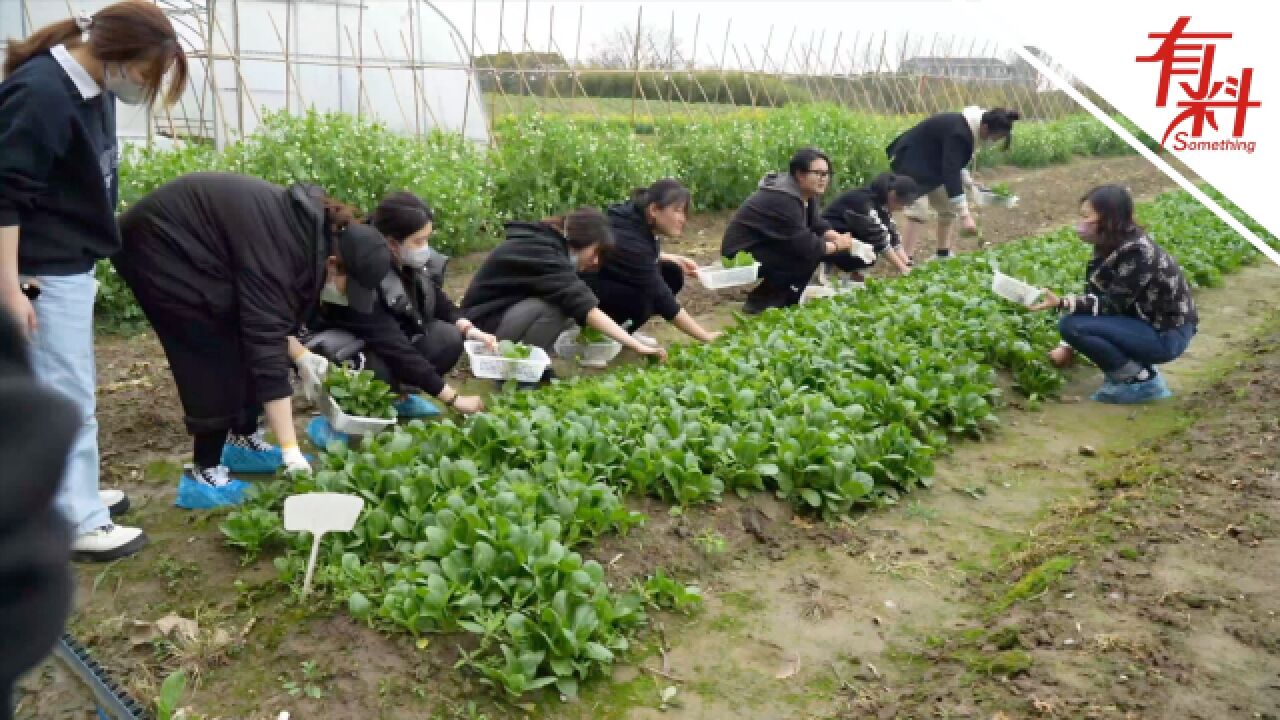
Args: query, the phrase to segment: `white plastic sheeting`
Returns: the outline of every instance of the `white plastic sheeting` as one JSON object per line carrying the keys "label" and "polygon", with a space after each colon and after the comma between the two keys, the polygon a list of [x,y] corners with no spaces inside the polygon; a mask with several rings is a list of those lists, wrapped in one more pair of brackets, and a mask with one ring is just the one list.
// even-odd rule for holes
{"label": "white plastic sheeting", "polygon": [[[191,53],[191,82],[180,103],[170,110],[155,110],[149,132],[147,110],[120,105],[119,134],[124,141],[165,143],[167,135],[210,137],[220,145],[255,130],[265,110],[344,112],[372,118],[401,133],[420,134],[439,128],[484,144],[488,141],[487,122],[479,88],[471,75],[467,43],[445,17],[423,0],[190,0],[155,0],[170,16]],[[27,35],[31,29],[67,17],[71,10],[93,12],[111,3],[107,0],[0,0],[0,40]]]}

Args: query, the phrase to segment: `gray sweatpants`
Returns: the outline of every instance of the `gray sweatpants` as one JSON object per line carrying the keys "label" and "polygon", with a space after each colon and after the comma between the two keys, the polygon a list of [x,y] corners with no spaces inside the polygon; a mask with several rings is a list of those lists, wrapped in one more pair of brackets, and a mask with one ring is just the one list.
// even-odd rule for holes
{"label": "gray sweatpants", "polygon": [[510,340],[541,348],[550,354],[555,340],[559,335],[571,322],[560,309],[539,298],[527,298],[510,307],[503,316],[494,335],[501,340]]}

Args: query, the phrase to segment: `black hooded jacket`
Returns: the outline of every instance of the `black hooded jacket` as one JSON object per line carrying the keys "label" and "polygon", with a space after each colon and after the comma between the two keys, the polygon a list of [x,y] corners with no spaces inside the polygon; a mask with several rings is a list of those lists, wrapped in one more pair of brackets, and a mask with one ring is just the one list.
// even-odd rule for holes
{"label": "black hooded jacket", "polygon": [[762,267],[762,273],[808,278],[826,253],[826,243],[822,235],[833,228],[820,216],[817,198],[805,201],[796,181],[788,174],[770,173],[760,181],[758,188],[733,215],[723,237],[721,255],[729,259],[743,250],[752,254]]}
{"label": "black hooded jacket", "polygon": [[558,309],[581,326],[585,326],[587,314],[598,306],[598,299],[577,273],[577,269],[571,259],[566,238],[555,228],[542,223],[513,222],[506,225],[506,241],[493,250],[477,272],[463,298],[461,305],[463,314],[482,330],[492,333],[497,329],[505,313],[514,305],[528,298],[539,298]]}
{"label": "black hooded jacket", "polygon": [[660,272],[661,247],[642,210],[631,201],[608,207],[607,214],[615,245],[603,260],[599,273],[602,278],[635,288],[636,292],[646,297],[651,304],[652,310],[670,322],[680,313],[681,306]]}

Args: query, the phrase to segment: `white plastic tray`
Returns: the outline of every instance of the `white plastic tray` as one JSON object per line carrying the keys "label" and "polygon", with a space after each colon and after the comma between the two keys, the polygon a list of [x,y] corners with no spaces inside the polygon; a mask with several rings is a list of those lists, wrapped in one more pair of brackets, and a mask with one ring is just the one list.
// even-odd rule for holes
{"label": "white plastic tray", "polygon": [[582,365],[590,367],[603,367],[617,357],[622,347],[621,343],[608,339],[604,342],[584,343],[580,341],[581,329],[575,327],[563,332],[554,343],[553,348],[560,357],[568,359],[577,358]]}
{"label": "white plastic tray", "polygon": [[545,351],[537,347],[532,347],[529,359],[509,359],[490,351],[484,343],[479,341],[466,341],[464,346],[470,362],[472,372],[477,378],[503,380],[513,379],[522,382],[539,382],[550,362],[550,358]]}
{"label": "white plastic tray", "polygon": [[760,263],[756,262],[749,266],[733,268],[724,268],[718,265],[699,268],[697,272],[697,277],[703,286],[712,290],[746,285],[756,281],[758,277]]}
{"label": "white plastic tray", "polygon": [[1002,197],[988,190],[984,191],[978,191],[977,196],[979,205],[988,206],[1010,208],[1016,207],[1018,202],[1018,196],[1015,195],[1006,197]]}
{"label": "white plastic tray", "polygon": [[849,283],[839,287],[831,285],[811,285],[806,287],[802,294],[800,301],[801,305],[811,300],[823,299],[851,293],[864,288],[865,283]]}
{"label": "white plastic tray", "polygon": [[994,267],[991,288],[994,293],[1010,301],[1026,306],[1034,304],[1041,294],[1041,289],[1020,280],[1004,274]]}
{"label": "white plastic tray", "polygon": [[319,408],[324,416],[328,419],[333,429],[340,433],[363,436],[375,434],[396,425],[397,420],[355,416],[346,414],[329,395],[325,394],[320,398]]}

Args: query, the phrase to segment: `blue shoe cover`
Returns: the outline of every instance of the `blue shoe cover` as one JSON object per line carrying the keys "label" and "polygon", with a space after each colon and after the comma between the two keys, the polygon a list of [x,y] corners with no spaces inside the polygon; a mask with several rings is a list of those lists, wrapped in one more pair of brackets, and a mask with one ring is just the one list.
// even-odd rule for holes
{"label": "blue shoe cover", "polygon": [[266,451],[256,451],[229,443],[224,445],[221,456],[221,464],[227,467],[232,473],[255,474],[272,474],[283,465],[282,451],[276,446]]}
{"label": "blue shoe cover", "polygon": [[330,442],[339,442],[350,446],[350,437],[346,434],[336,431],[325,417],[317,416],[307,425],[307,434],[313,445],[322,451],[327,449]]}
{"label": "blue shoe cover", "polygon": [[1112,402],[1121,385],[1115,382],[1109,378],[1105,378],[1102,386],[1090,397],[1092,401],[1108,403]]}
{"label": "blue shoe cover", "polygon": [[419,395],[412,394],[393,405],[398,417],[405,418],[419,418],[439,415],[440,411],[434,404]]}
{"label": "blue shoe cover", "polygon": [[234,480],[221,487],[215,487],[193,477],[188,470],[184,472],[180,479],[175,506],[190,510],[202,510],[237,505],[243,502],[249,484],[239,480]]}
{"label": "blue shoe cover", "polygon": [[1155,376],[1145,381],[1117,385],[1115,391],[1099,401],[1122,405],[1130,405],[1151,402],[1171,397],[1172,393],[1162,375],[1156,374]]}

